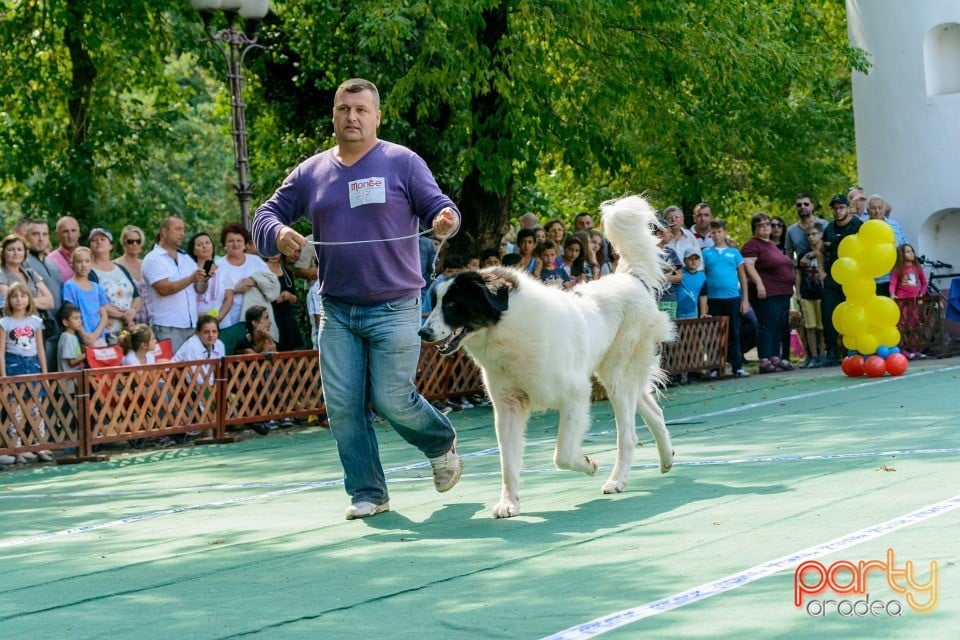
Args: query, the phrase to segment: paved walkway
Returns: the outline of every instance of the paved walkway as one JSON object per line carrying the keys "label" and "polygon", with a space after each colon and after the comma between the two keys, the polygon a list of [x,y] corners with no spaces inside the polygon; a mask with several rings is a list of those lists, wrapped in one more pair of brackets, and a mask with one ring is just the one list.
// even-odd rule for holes
{"label": "paved walkway", "polygon": [[[659,475],[651,439],[645,429],[627,493],[602,497],[603,470],[593,478],[552,469],[556,414],[538,415],[529,428],[520,517],[494,521],[488,514],[499,493],[498,461],[490,409],[479,408],[452,414],[466,459],[462,482],[447,495],[434,492],[426,462],[387,429],[380,435],[394,511],[370,520],[347,522],[338,460],[328,431],[304,428],[233,444],[117,455],[106,463],[22,468],[0,475],[0,639],[171,638],[583,638],[601,635],[607,638],[954,638],[960,622],[960,414],[957,404],[960,359],[914,363],[902,378],[850,380],[835,369],[769,375],[670,388],[663,399],[678,458],[672,473]],[[857,615],[859,594],[804,594],[804,608],[794,607],[794,570],[802,562],[885,561],[890,549],[898,570],[911,561],[918,583],[930,580],[932,562],[938,563],[938,598],[932,612],[920,616],[889,586],[878,563],[865,579],[873,614]],[[615,434],[609,404],[596,403],[586,449],[605,465],[612,464]],[[931,602],[930,590],[914,588],[917,606]],[[817,566],[811,563],[805,582],[812,583]],[[850,584],[841,572],[833,586]]]}

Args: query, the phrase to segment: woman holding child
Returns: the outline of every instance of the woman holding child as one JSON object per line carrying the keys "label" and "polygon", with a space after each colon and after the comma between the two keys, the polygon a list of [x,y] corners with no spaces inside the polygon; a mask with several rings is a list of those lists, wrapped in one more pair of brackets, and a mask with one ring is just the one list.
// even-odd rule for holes
{"label": "woman holding child", "polygon": [[115,341],[123,329],[132,327],[143,305],[143,299],[132,276],[125,267],[112,261],[113,238],[111,233],[103,228],[96,228],[90,231],[88,238],[93,261],[89,280],[97,283],[102,287],[111,303],[108,313],[110,320],[107,330],[111,341]]}
{"label": "woman holding child", "polygon": [[753,236],[741,248],[750,286],[750,301],[754,308],[759,322],[757,345],[760,373],[790,370],[789,353],[782,353],[782,335],[789,332],[789,319],[790,299],[793,293],[795,280],[793,261],[780,250],[771,237],[771,218],[763,212],[752,215],[751,222]]}

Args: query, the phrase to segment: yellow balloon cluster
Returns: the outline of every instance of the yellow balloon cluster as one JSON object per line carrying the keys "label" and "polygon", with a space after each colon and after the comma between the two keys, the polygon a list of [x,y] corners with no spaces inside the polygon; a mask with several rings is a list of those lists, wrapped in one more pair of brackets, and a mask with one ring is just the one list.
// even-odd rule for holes
{"label": "yellow balloon cluster", "polygon": [[831,269],[832,278],[842,286],[847,301],[837,306],[832,315],[833,325],[842,336],[846,347],[865,355],[874,354],[881,347],[894,348],[900,343],[900,333],[897,327],[900,317],[900,308],[893,299],[876,295],[875,278],[889,273],[896,260],[896,249],[894,233],[891,226],[880,220],[870,220],[863,224],[857,234],[844,238],[838,248],[838,257]]}

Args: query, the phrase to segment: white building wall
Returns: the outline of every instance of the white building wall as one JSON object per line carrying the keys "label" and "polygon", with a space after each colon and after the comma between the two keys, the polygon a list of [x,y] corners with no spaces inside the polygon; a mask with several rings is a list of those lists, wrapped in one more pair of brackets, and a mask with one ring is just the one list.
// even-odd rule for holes
{"label": "white building wall", "polygon": [[867,74],[853,73],[853,103],[860,184],[868,194],[878,193],[893,205],[892,217],[900,222],[918,253],[953,264],[960,272],[960,0],[847,0],[848,29],[852,43],[866,51],[872,66]]}

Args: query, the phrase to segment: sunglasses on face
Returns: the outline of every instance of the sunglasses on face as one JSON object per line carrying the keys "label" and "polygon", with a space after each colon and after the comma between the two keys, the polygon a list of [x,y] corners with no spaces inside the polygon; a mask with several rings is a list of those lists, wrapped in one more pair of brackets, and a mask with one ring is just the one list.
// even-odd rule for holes
{"label": "sunglasses on face", "polygon": [[797,208],[806,207],[808,207],[812,206],[811,203],[807,202],[799,202],[795,204]]}
{"label": "sunglasses on face", "polygon": [[772,224],[771,222],[771,226],[775,228],[783,228],[784,225],[781,223],[777,222],[773,222]]}
{"label": "sunglasses on face", "polygon": [[126,245],[142,244],[142,240],[138,238],[128,238],[124,241]]}

